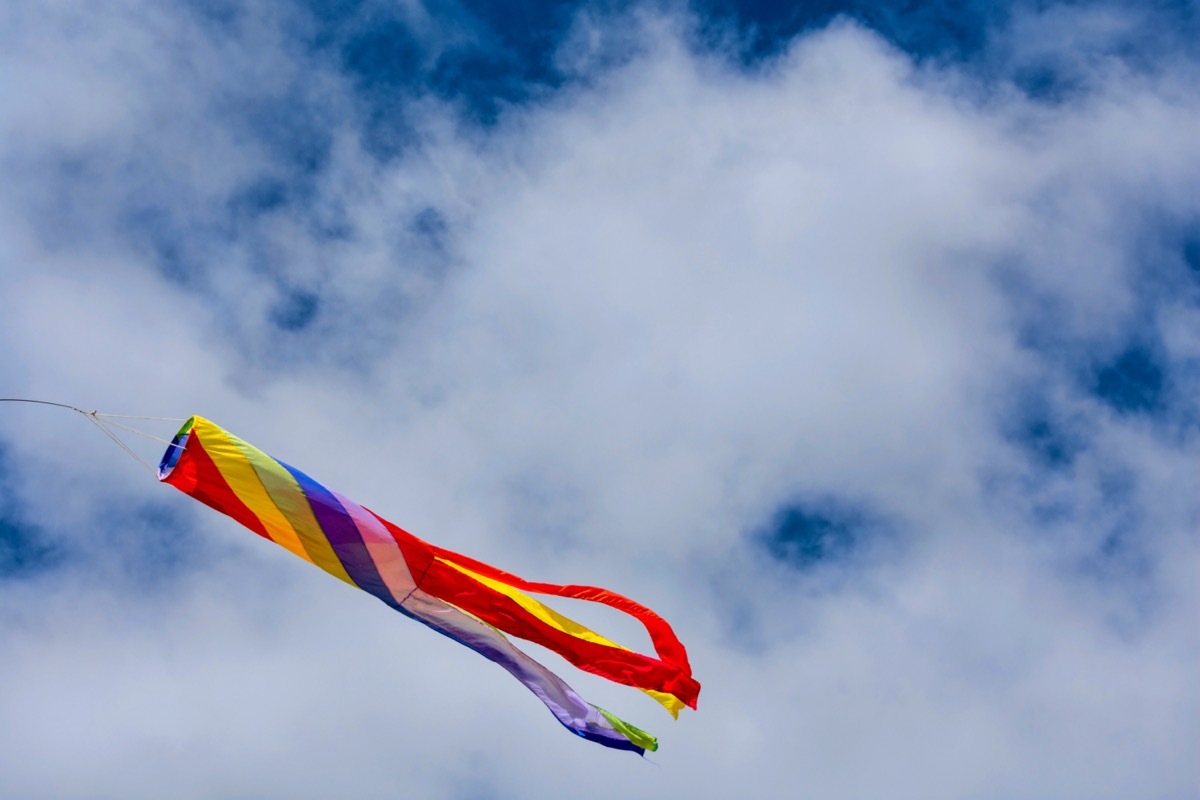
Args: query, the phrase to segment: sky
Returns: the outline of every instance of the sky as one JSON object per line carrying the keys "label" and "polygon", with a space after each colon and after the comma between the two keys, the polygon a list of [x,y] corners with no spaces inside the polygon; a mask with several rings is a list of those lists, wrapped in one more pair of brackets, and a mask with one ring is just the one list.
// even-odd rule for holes
{"label": "sky", "polygon": [[[1194,0],[1147,2],[586,2],[0,0],[0,394],[155,418],[201,414],[424,538],[534,580],[604,586],[648,604],[674,624],[703,687],[698,710],[673,721],[650,699],[529,648],[589,699],[658,736],[662,748],[645,760],[573,738],[504,672],[159,483],[79,416],[55,407],[0,404],[0,797],[7,798],[701,798],[1200,798],[1200,8]],[[567,605],[562,609],[638,649],[646,637],[620,616]],[[168,439],[178,423],[145,419],[141,429]],[[159,458],[157,442],[128,437],[147,462]]]}

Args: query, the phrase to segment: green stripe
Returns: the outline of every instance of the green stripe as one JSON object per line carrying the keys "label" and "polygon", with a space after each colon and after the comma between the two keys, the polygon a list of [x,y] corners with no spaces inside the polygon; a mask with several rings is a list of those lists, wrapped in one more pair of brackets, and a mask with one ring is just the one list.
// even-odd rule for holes
{"label": "green stripe", "polygon": [[268,496],[295,530],[303,547],[317,566],[353,586],[357,586],[348,574],[317,521],[306,497],[296,481],[287,470],[267,454],[226,431],[218,428],[229,440],[235,444],[259,477]]}
{"label": "green stripe", "polygon": [[597,706],[593,706],[614,728],[628,738],[630,742],[646,750],[653,752],[658,749],[657,738],[650,734],[622,720],[604,709]]}

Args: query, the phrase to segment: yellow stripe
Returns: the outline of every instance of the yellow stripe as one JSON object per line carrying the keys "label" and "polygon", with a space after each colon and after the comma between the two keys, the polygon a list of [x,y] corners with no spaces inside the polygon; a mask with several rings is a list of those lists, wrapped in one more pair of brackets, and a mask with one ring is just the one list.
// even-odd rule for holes
{"label": "yellow stripe", "polygon": [[197,417],[195,434],[199,435],[210,455],[234,491],[259,518],[277,543],[352,586],[356,586],[345,570],[312,512],[307,499],[293,477],[271,457],[211,422]]}
{"label": "yellow stripe", "polygon": [[[606,638],[573,620],[566,617],[526,594],[510,585],[483,575],[438,556],[437,560],[457,570],[484,585],[510,598],[535,617],[558,630],[580,639],[626,651],[631,650]],[[661,704],[676,718],[685,704],[672,694],[647,689],[640,689]]]}
{"label": "yellow stripe", "polygon": [[685,706],[683,702],[678,698],[671,694],[648,689],[640,689],[645,693],[665,707],[669,711],[673,718],[677,719],[680,712]]}
{"label": "yellow stripe", "polygon": [[237,496],[260,520],[272,540],[291,552],[312,563],[312,559],[306,551],[295,529],[279,510],[268,494],[255,469],[229,434],[215,425],[207,425],[202,434],[205,448],[213,459],[227,483]]}

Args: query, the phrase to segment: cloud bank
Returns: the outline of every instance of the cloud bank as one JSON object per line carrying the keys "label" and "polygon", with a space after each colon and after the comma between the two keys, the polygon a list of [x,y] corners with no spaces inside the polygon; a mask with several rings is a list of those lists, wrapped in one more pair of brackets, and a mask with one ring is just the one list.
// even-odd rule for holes
{"label": "cloud bank", "polygon": [[[661,737],[657,767],[572,740],[504,674],[160,487],[78,418],[9,405],[0,417],[0,792],[11,797],[467,796],[1046,797],[1190,797],[1200,793],[1200,657],[1196,477],[1200,384],[1200,100],[1193,6],[1013,5],[996,17],[962,12],[972,35],[935,47],[928,17],[886,17],[867,4],[746,28],[714,8],[559,6],[524,40],[471,6],[250,4],[247,8],[130,2],[0,4],[0,392],[148,416],[201,413],[426,538],[534,578],[606,585],[660,610],[688,645],[703,690],[698,711],[673,724],[647,699],[570,672],[582,693]],[[584,618],[633,646],[639,633],[583,610]]]}

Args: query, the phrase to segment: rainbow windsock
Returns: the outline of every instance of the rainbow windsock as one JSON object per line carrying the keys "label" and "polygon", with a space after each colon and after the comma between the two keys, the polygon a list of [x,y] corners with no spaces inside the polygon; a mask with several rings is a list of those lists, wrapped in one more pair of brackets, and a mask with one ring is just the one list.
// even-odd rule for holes
{"label": "rainbow windsock", "polygon": [[[652,611],[618,594],[595,587],[531,582],[423,541],[290,466],[271,457],[202,417],[191,417],[179,430],[159,465],[159,478],[342,580],[369,593],[402,614],[419,621],[502,666],[538,696],[564,726],[581,737],[610,747],[642,753],[658,749],[656,738],[584,700],[559,677],[514,646],[502,631],[554,650],[580,669],[645,691],[676,716],[684,705],[695,709],[700,686],[692,676],[685,649],[667,623]],[[640,654],[615,643],[543,605],[526,592],[592,601],[613,607],[639,620],[648,632],[658,657]]]}

